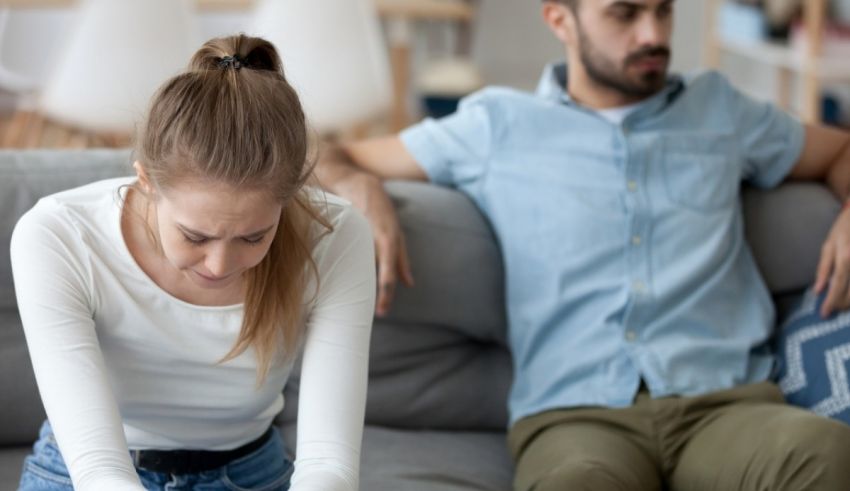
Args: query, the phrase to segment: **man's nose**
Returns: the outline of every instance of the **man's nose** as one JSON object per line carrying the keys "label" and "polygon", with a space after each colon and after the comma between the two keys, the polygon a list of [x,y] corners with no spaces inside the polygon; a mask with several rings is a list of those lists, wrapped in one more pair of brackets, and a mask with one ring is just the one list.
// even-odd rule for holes
{"label": "man's nose", "polygon": [[639,46],[653,46],[666,45],[668,40],[667,23],[663,20],[659,19],[650,13],[645,13],[638,22],[637,27],[637,40]]}

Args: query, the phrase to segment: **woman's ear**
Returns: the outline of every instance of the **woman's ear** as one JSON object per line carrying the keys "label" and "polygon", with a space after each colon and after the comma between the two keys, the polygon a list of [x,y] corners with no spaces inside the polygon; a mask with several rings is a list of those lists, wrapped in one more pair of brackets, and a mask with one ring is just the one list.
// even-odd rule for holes
{"label": "woman's ear", "polygon": [[144,193],[150,195],[154,194],[154,189],[150,182],[146,172],[143,166],[138,160],[133,163],[133,168],[135,169],[137,176],[139,184]]}

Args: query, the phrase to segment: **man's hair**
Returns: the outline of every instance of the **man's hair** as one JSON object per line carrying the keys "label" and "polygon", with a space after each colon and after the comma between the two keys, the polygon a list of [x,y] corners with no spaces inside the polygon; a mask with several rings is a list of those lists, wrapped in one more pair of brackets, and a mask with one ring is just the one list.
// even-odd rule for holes
{"label": "man's hair", "polygon": [[575,11],[577,8],[579,4],[580,0],[543,0],[543,2],[547,2],[548,1],[550,2],[561,3],[565,5],[571,9]]}

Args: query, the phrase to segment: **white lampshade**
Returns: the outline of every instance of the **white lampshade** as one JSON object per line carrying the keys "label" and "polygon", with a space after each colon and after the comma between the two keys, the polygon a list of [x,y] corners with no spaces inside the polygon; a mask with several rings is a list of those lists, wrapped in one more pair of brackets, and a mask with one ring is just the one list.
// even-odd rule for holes
{"label": "white lampshade", "polygon": [[375,117],[388,110],[392,99],[392,91],[387,52],[373,0],[259,0],[254,15],[252,34],[260,36],[272,42],[280,53],[286,76],[298,93],[311,125],[320,132],[330,132],[342,130]]}
{"label": "white lampshade", "polygon": [[39,104],[42,112],[47,116],[65,123],[90,130],[129,133],[143,116],[153,93],[166,79],[185,69],[192,54],[200,45],[192,1],[188,0],[82,0],[76,25],[72,29],[67,43],[47,81]]}

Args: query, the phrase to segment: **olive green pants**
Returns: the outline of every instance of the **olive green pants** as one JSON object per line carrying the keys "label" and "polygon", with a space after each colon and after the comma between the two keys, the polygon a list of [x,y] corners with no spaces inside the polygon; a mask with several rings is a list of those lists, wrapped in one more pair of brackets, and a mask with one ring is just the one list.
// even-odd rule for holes
{"label": "olive green pants", "polygon": [[642,491],[667,490],[675,491],[802,490],[850,491],[850,426],[786,405],[778,388],[772,383],[759,383],[697,397],[673,397],[653,399],[642,389],[631,407],[619,409],[579,408],[549,411],[522,419],[511,428],[507,439],[516,464],[515,490],[520,491],[614,491],[619,490]]}

